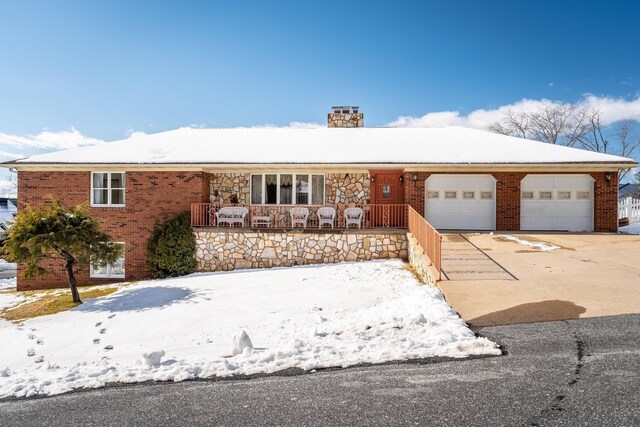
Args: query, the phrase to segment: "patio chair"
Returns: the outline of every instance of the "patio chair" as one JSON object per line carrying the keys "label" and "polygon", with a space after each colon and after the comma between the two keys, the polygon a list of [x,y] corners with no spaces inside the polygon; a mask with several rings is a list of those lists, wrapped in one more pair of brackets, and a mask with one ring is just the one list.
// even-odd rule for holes
{"label": "patio chair", "polygon": [[350,224],[354,224],[358,226],[358,228],[362,228],[363,209],[356,207],[352,207],[350,208],[346,208],[344,212],[345,218],[345,227],[348,228]]}
{"label": "patio chair", "polygon": [[291,226],[294,227],[297,225],[302,225],[305,229],[307,225],[307,221],[309,214],[309,209],[305,207],[295,207],[290,209],[291,222]]}
{"label": "patio chair", "polygon": [[241,226],[245,226],[245,216],[249,213],[249,209],[245,207],[237,206],[231,207],[223,207],[219,209],[216,213],[217,225],[226,224],[231,227],[238,222]]}
{"label": "patio chair", "polygon": [[333,229],[336,215],[336,209],[331,207],[322,207],[317,210],[317,214],[319,222],[319,228],[322,228],[322,225],[325,224],[330,225]]}

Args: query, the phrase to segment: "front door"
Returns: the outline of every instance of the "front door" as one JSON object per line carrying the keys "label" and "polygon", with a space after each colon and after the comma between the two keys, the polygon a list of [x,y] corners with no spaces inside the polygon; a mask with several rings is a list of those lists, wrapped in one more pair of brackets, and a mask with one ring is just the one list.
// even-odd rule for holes
{"label": "front door", "polygon": [[370,171],[371,181],[371,201],[370,216],[372,225],[377,226],[394,226],[405,227],[404,198],[403,171],[388,171]]}

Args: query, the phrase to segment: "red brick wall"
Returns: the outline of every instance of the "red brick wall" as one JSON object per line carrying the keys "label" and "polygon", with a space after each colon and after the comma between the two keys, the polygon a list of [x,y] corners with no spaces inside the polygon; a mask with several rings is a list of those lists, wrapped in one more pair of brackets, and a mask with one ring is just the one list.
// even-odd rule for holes
{"label": "red brick wall", "polygon": [[[595,172],[590,174],[594,179],[594,230],[600,232],[618,232],[618,174],[616,170],[611,172]],[[611,179],[607,182],[606,177],[607,173],[611,175]]]}
{"label": "red brick wall", "polygon": [[[191,203],[208,202],[209,194],[209,180],[207,174],[200,172],[126,172],[126,208],[91,208],[91,212],[102,221],[105,230],[110,233],[114,241],[121,241],[126,243],[125,266],[126,280],[136,280],[149,277],[146,265],[146,246],[148,238],[156,223],[179,213],[189,212]],[[46,203],[46,196],[51,195],[70,205],[90,202],[90,172],[18,172],[18,202],[20,210],[26,205],[38,207]],[[18,273],[18,290],[53,288],[68,285],[62,262],[52,261],[45,265],[50,274],[34,279],[22,279]],[[77,270],[77,278],[80,285],[96,284],[116,281],[117,279],[93,279],[89,277],[89,270],[87,266],[79,266]]]}
{"label": "red brick wall", "polygon": [[[520,231],[520,184],[523,178],[530,173],[522,172],[493,172],[492,174],[496,180],[496,231]],[[595,172],[590,174],[594,179],[594,232],[617,232],[618,214],[617,210],[618,202],[618,175],[616,171],[610,172]],[[432,174],[427,172],[419,172],[415,173],[417,180],[413,180],[414,172],[405,172],[404,176],[405,188],[405,203],[409,204],[424,217],[425,189],[425,180]],[[607,173],[611,173],[612,179],[607,183],[606,178]],[[529,172],[536,175],[544,172]]]}

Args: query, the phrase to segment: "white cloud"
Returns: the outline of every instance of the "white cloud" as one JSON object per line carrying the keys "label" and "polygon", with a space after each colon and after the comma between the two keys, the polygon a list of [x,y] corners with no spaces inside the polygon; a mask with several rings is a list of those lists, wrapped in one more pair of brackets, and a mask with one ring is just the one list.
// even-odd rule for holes
{"label": "white cloud", "polygon": [[89,137],[82,135],[76,128],[57,132],[46,130],[36,135],[21,136],[8,134],[0,132],[0,149],[7,147],[12,147],[20,149],[57,150],[74,148],[104,143],[104,141],[99,139]]}
{"label": "white cloud", "polygon": [[[500,120],[507,111],[522,113],[529,113],[537,110],[546,103],[554,102],[561,103],[557,101],[553,101],[546,99],[535,100],[529,99],[524,99],[514,103],[505,105],[492,109],[477,109],[466,115],[462,115],[457,111],[445,111],[428,113],[420,117],[410,116],[401,116],[386,125],[392,127],[431,127],[456,125],[479,129],[486,129],[492,124]],[[603,97],[588,94],[576,103],[576,107],[597,107],[601,110],[603,124],[608,125],[624,119],[640,119],[640,97],[630,101],[621,98]]]}
{"label": "white cloud", "polygon": [[6,178],[0,178],[0,197],[16,197],[17,193],[17,190],[15,182],[12,182],[10,179]]}

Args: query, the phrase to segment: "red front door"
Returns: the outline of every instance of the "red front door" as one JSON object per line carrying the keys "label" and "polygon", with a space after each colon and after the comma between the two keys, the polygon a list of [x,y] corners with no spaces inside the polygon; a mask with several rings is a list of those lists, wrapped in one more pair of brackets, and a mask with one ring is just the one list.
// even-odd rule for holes
{"label": "red front door", "polygon": [[370,171],[371,181],[371,208],[370,213],[372,225],[396,226],[401,227],[405,227],[404,202],[404,196],[403,171],[383,171]]}

